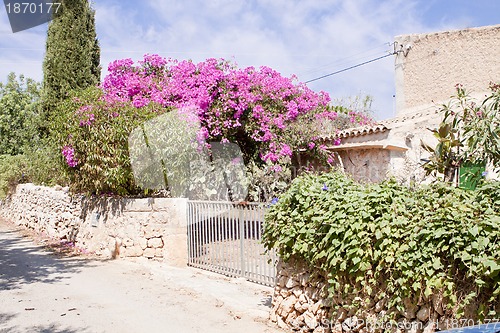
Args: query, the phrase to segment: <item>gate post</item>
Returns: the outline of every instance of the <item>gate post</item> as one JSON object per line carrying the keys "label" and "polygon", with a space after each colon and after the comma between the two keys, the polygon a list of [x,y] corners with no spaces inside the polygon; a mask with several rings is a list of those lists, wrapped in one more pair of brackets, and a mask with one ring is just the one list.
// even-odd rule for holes
{"label": "gate post", "polygon": [[164,229],[163,240],[164,244],[163,249],[163,261],[168,264],[174,266],[183,267],[187,266],[188,262],[188,217],[187,204],[188,200],[184,198],[160,198],[155,200],[155,207],[165,224]]}

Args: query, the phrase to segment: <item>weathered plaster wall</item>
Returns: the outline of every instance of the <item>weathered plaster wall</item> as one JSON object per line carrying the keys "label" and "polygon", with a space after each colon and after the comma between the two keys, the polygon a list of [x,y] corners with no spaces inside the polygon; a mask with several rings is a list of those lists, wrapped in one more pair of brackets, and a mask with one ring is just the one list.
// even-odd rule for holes
{"label": "weathered plaster wall", "polygon": [[342,161],[343,167],[346,172],[352,175],[355,180],[363,182],[377,182],[381,181],[387,177],[390,163],[390,153],[388,150],[376,149],[357,149],[353,150],[345,150],[337,151]]}
{"label": "weathered plaster wall", "polygon": [[425,177],[425,172],[422,166],[424,162],[423,160],[428,158],[430,154],[421,147],[421,141],[434,147],[437,143],[437,140],[429,129],[437,128],[442,120],[442,114],[436,109],[401,116],[385,122],[391,128],[389,132],[388,139],[393,142],[398,142],[399,144],[408,148],[406,151],[391,151],[390,156],[390,162],[388,174],[405,183],[414,182],[419,183],[432,181],[431,177]]}
{"label": "weathered plaster wall", "polygon": [[395,72],[396,84],[396,103],[397,115],[406,114],[434,107],[435,103],[440,104],[447,101],[455,92],[455,85],[459,83],[480,98],[488,89],[489,81],[500,81],[500,36],[500,25],[496,25],[469,29],[426,34],[404,35],[396,37],[397,48],[402,47],[396,58]]}
{"label": "weathered plaster wall", "polygon": [[0,215],[20,225],[49,235],[49,236],[74,242],[80,247],[104,257],[143,257],[160,259],[170,264],[183,266],[187,264],[187,200],[167,198],[143,198],[139,199],[123,198],[89,198],[82,196],[70,196],[67,188],[36,186],[32,184],[20,184],[12,195],[0,203]]}

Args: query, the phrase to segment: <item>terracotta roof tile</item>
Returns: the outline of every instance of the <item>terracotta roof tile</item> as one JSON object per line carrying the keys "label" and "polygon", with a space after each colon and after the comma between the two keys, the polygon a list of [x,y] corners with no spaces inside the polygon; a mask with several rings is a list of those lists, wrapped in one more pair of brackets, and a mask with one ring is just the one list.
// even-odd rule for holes
{"label": "terracotta roof tile", "polygon": [[372,125],[368,125],[342,130],[337,133],[332,133],[332,134],[323,136],[322,139],[327,140],[332,140],[336,138],[341,138],[356,137],[380,133],[386,132],[399,124],[404,123],[408,121],[414,121],[420,118],[428,116],[432,116],[440,112],[435,108],[430,108],[425,110],[418,112],[400,116],[380,121],[377,123]]}
{"label": "terracotta roof tile", "polygon": [[324,140],[332,140],[336,138],[341,138],[356,137],[373,134],[381,133],[386,131],[390,129],[383,124],[376,124],[372,125],[367,125],[359,127],[351,128],[339,131],[340,132],[329,134],[331,135],[326,135],[321,138]]}
{"label": "terracotta roof tile", "polygon": [[336,136],[341,138],[354,137],[362,136],[367,135],[379,133],[387,131],[389,128],[387,127],[383,124],[376,124],[374,125],[368,125],[360,127],[353,128],[340,131]]}

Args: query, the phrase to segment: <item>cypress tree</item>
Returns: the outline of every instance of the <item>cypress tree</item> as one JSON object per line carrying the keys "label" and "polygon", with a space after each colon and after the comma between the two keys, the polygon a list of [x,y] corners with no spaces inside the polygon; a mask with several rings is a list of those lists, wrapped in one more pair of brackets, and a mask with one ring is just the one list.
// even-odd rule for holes
{"label": "cypress tree", "polygon": [[62,4],[57,14],[49,24],[46,43],[46,52],[43,67],[43,104],[44,118],[48,120],[59,102],[66,98],[70,90],[83,89],[98,84],[100,80],[100,50],[95,27],[95,12],[88,0],[59,0]]}

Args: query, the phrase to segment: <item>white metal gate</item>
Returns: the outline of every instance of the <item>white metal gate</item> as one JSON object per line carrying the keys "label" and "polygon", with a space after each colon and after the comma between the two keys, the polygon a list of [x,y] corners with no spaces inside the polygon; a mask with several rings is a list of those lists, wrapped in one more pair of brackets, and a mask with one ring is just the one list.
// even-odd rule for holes
{"label": "white metal gate", "polygon": [[188,201],[188,265],[233,277],[243,277],[250,281],[270,286],[274,286],[276,270],[276,257],[274,253],[265,253],[265,247],[260,243],[264,224],[264,216],[266,209],[262,204],[254,203],[237,204],[232,202],[194,201]]}

